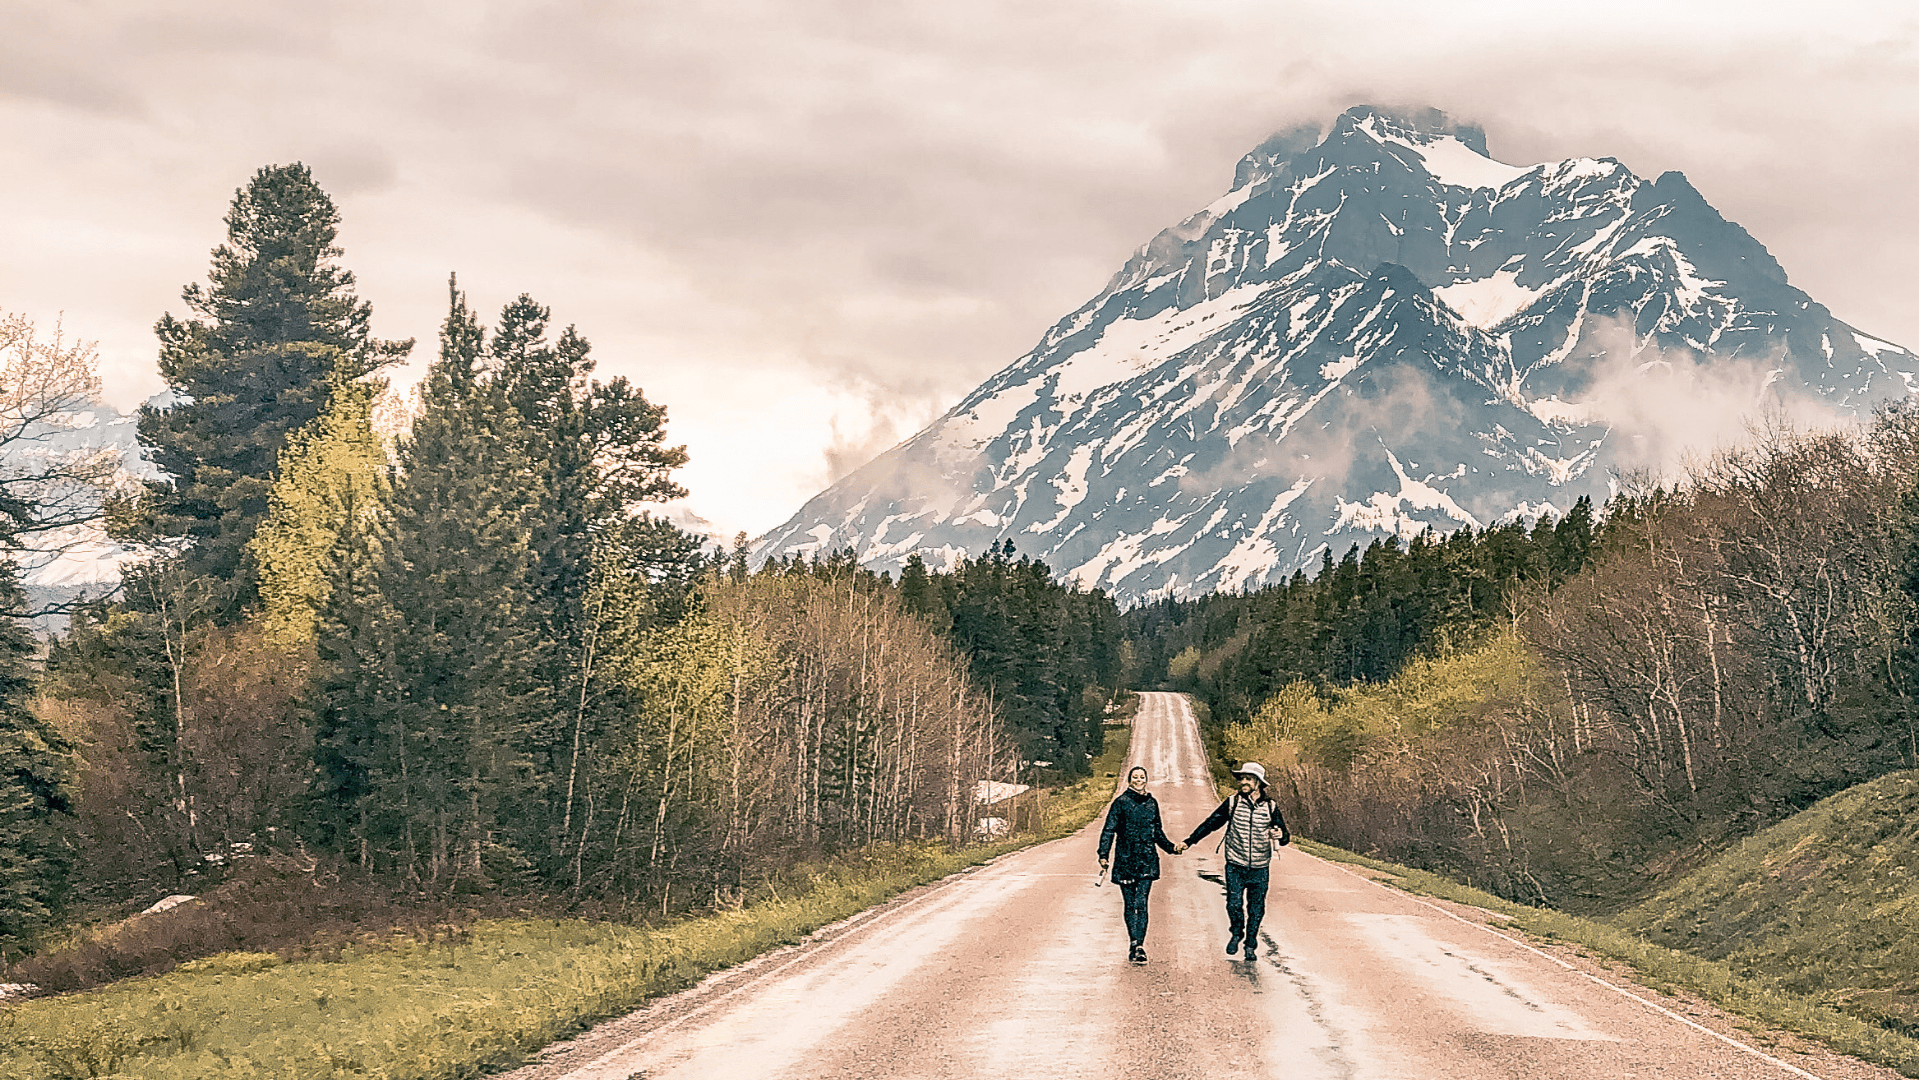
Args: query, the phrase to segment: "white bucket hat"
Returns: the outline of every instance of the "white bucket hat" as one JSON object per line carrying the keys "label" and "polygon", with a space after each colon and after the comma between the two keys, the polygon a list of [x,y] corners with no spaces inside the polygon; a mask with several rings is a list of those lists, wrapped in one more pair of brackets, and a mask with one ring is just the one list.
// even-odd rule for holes
{"label": "white bucket hat", "polygon": [[1264,787],[1267,783],[1266,774],[1263,766],[1256,762],[1245,762],[1234,772],[1234,776],[1248,775],[1252,776]]}

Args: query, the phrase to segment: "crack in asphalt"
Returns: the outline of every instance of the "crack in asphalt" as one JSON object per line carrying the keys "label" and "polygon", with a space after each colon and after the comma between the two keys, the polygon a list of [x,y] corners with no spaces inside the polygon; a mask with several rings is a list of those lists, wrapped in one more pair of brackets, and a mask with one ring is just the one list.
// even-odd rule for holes
{"label": "crack in asphalt", "polygon": [[1489,983],[1497,987],[1507,996],[1519,1002],[1529,1009],[1539,1013],[1545,1011],[1540,1005],[1465,957],[1448,950],[1442,950],[1444,955],[1462,962],[1467,970],[1479,976]]}
{"label": "crack in asphalt", "polygon": [[1288,963],[1288,958],[1271,935],[1263,932],[1260,936],[1266,946],[1265,959],[1287,977],[1304,1003],[1308,1017],[1326,1036],[1327,1044],[1324,1048],[1314,1048],[1313,1053],[1324,1061],[1341,1080],[1353,1080],[1358,1074],[1357,1064],[1347,1053],[1340,1033],[1331,1022],[1322,1003],[1314,993],[1307,977]]}

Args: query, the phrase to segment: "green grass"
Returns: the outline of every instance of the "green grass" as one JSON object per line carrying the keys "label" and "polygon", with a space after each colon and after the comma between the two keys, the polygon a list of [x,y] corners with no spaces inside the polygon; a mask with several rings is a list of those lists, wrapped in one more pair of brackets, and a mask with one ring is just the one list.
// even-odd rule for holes
{"label": "green grass", "polygon": [[1915,932],[1920,893],[1916,886],[1915,845],[1920,829],[1915,772],[1905,771],[1850,788],[1739,844],[1642,903],[1608,920],[1657,943],[1726,963],[1736,973],[1806,996],[1913,1038],[1916,1034],[1920,988],[1920,935]]}
{"label": "green grass", "polygon": [[1725,961],[1706,958],[1656,944],[1622,927],[1550,910],[1520,905],[1427,872],[1380,861],[1297,837],[1299,847],[1325,859],[1363,866],[1389,876],[1385,883],[1409,892],[1468,904],[1509,917],[1503,924],[1539,939],[1561,942],[1629,965],[1643,984],[1656,989],[1693,992],[1731,1013],[1770,1027],[1805,1035],[1843,1053],[1898,1070],[1908,1077],[1920,1076],[1914,1039],[1863,1020],[1813,996],[1795,992],[1772,981],[1746,976]]}
{"label": "green grass", "polygon": [[799,892],[654,930],[576,920],[488,920],[376,949],[344,950],[339,960],[286,962],[270,953],[232,953],[191,962],[164,976],[121,982],[92,991],[0,1006],[0,1077],[42,1080],[111,1076],[152,1080],[365,1077],[416,1080],[467,1077],[516,1063],[542,1046],[804,935],[913,887],[1081,827],[1108,802],[1130,729],[1113,728],[1089,779],[1045,795],[1039,831],[995,843],[953,850],[937,845],[880,848],[810,873]]}

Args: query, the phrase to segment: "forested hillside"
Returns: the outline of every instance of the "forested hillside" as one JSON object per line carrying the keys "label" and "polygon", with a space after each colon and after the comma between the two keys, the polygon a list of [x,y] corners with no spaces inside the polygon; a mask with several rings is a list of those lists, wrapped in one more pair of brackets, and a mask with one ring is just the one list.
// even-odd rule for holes
{"label": "forested hillside", "polygon": [[286,864],[316,880],[346,875],[371,898],[510,897],[666,914],[725,905],[799,862],[887,842],[965,842],[975,834],[978,783],[1084,776],[1100,742],[1100,720],[1127,674],[1112,602],[1068,587],[1005,544],[938,574],[916,565],[896,583],[837,556],[747,569],[743,545],[728,554],[647,513],[648,505],[685,494],[673,478],[687,454],[667,440],[667,410],[625,379],[598,380],[589,339],[524,294],[485,324],[453,280],[435,357],[399,434],[375,429],[388,367],[413,346],[371,337],[371,311],[340,262],[337,210],[303,165],[263,168],[236,195],[206,283],[186,287],[187,318],[163,315],[157,327],[172,402],[140,413],[139,441],[167,474],[140,490],[93,498],[119,537],[149,552],[115,598],[79,609],[37,674],[29,668],[30,638],[11,620],[0,662],[0,954],[27,948],[66,911],[133,911],[170,892],[204,892],[240,869]]}
{"label": "forested hillside", "polygon": [[1142,656],[1212,705],[1230,754],[1278,765],[1282,796],[1306,836],[1450,874],[1518,899],[1587,911],[1615,910],[1719,849],[1854,784],[1915,765],[1916,419],[1911,403],[1897,403],[1857,430],[1764,433],[1753,445],[1721,453],[1677,487],[1616,498],[1595,521],[1581,508],[1562,520],[1415,541],[1405,552],[1390,540],[1280,589],[1138,609],[1127,616]]}

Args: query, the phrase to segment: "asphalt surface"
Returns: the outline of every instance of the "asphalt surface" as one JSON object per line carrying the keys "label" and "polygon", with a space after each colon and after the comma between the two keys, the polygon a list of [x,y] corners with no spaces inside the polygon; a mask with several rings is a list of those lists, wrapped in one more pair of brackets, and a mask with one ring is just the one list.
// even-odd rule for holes
{"label": "asphalt surface", "polygon": [[[1409,896],[1290,847],[1277,853],[1259,961],[1229,959],[1217,833],[1180,857],[1165,856],[1152,897],[1147,964],[1128,963],[1117,887],[1097,884],[1097,821],[1085,830],[915,891],[547,1051],[514,1080],[700,1080],[704,1078],[915,1078],[1281,1077],[1297,1080],[1467,1080],[1556,1077],[1878,1078],[1897,1074],[1811,1047],[1748,1031],[1701,1002],[1662,997],[1569,950],[1526,942],[1484,911]],[[1145,694],[1128,762],[1147,766],[1171,836],[1178,841],[1217,804],[1197,727],[1183,700],[1173,694]]]}

